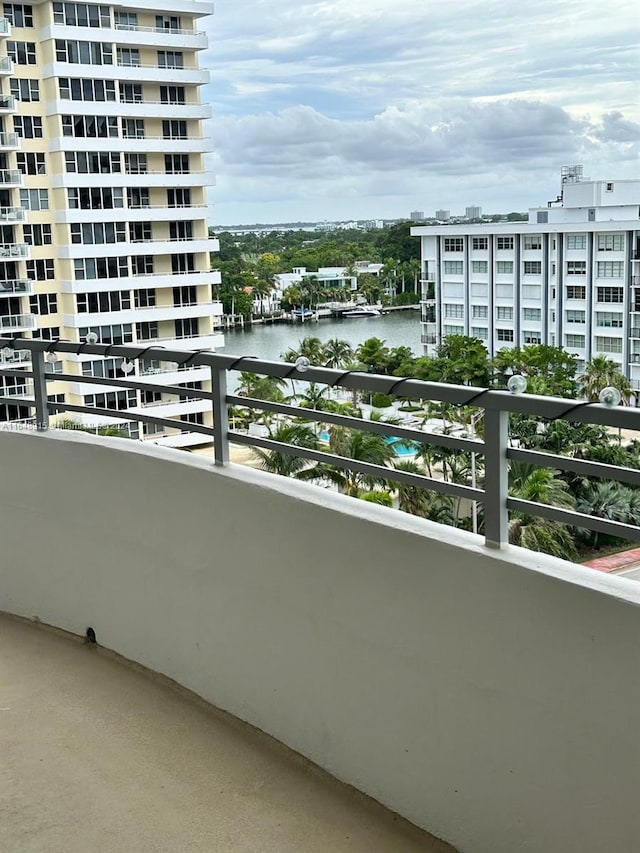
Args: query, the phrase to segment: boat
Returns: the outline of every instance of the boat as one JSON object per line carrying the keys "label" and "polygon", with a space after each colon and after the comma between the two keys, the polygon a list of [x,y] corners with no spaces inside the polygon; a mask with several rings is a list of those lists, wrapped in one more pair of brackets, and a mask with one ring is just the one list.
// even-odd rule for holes
{"label": "boat", "polygon": [[366,305],[362,305],[344,312],[340,315],[344,318],[372,317],[382,316],[382,312],[379,307]]}

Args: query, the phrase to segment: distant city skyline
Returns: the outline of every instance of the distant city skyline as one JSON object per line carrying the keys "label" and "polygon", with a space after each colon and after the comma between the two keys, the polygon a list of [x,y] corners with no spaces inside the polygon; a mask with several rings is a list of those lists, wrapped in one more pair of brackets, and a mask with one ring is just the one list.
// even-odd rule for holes
{"label": "distant city skyline", "polygon": [[480,4],[473,0],[441,5],[430,0],[355,0],[340,4],[309,0],[221,0],[204,24],[210,35],[210,48],[199,58],[212,72],[212,81],[203,94],[214,107],[210,128],[217,151],[210,163],[217,177],[209,197],[216,206],[216,221],[224,223],[403,218],[412,210],[450,209],[455,216],[473,203],[487,211],[518,210],[556,197],[561,165],[584,162],[586,177],[622,179],[636,177],[639,133],[637,30],[639,15],[632,0],[564,0],[542,0],[519,15],[508,0]]}

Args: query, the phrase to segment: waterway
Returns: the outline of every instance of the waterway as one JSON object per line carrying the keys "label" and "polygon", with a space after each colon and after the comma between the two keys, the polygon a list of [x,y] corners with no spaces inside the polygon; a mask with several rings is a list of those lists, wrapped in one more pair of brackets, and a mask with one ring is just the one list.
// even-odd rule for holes
{"label": "waterway", "polygon": [[354,349],[367,338],[376,337],[384,340],[387,347],[409,346],[416,355],[422,354],[420,316],[417,310],[395,312],[377,317],[342,319],[323,319],[317,322],[270,324],[253,325],[243,330],[238,329],[225,332],[225,346],[216,351],[226,354],[246,355],[275,361],[280,360],[283,353],[291,348],[297,349],[301,339],[306,336],[318,337],[323,343],[332,338],[338,338],[347,341]]}

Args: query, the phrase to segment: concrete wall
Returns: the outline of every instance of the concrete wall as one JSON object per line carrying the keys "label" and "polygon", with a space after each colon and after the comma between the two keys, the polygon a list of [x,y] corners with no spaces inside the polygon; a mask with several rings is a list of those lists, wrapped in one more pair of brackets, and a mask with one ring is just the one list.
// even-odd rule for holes
{"label": "concrete wall", "polygon": [[640,749],[636,723],[640,706],[640,586],[521,551],[487,552],[474,537],[388,510],[238,467],[214,472],[203,459],[123,441],[63,434],[0,434],[0,608],[81,634],[92,625],[100,643],[173,678],[219,706],[266,731],[332,772],[468,853],[633,853],[640,837]]}

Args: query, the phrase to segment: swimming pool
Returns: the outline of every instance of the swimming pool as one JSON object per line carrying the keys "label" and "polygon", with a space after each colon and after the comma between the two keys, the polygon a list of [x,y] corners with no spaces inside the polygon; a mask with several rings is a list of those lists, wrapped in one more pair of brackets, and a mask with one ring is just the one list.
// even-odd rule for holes
{"label": "swimming pool", "polygon": [[[388,436],[384,438],[384,439],[387,444],[391,446],[396,457],[412,457],[416,455],[419,448],[411,442],[408,442],[404,439],[398,437]],[[324,443],[329,443],[330,436],[328,431],[324,430],[319,435],[319,440]]]}

